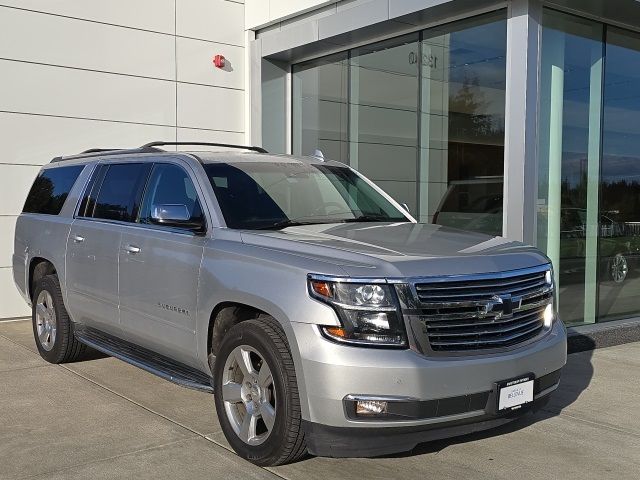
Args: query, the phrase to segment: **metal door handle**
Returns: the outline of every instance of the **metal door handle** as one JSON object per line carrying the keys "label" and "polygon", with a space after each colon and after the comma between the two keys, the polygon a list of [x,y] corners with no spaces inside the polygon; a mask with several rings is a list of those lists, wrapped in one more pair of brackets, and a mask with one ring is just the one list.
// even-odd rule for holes
{"label": "metal door handle", "polygon": [[136,254],[140,252],[141,250],[141,248],[137,246],[129,244],[125,246],[125,251],[130,254]]}
{"label": "metal door handle", "polygon": [[82,236],[78,235],[74,235],[73,238],[73,242],[76,243],[80,243],[84,242],[85,238]]}

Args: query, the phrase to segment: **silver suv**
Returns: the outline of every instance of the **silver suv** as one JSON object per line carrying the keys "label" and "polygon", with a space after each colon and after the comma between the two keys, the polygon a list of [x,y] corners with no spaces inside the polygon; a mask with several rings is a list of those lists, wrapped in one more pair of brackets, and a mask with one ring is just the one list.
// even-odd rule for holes
{"label": "silver suv", "polygon": [[238,147],[230,151],[179,153],[159,149],[167,142],[156,142],[134,150],[92,151],[52,160],[37,176],[16,226],[13,268],[16,285],[32,309],[34,336],[41,356],[52,364],[77,360],[89,346],[184,386],[214,394],[217,415],[226,438],[239,455],[261,466],[293,462],[307,453],[335,457],[380,455],[410,450],[421,442],[468,433],[504,424],[542,405],[557,387],[566,356],[566,331],[554,308],[554,276],[548,258],[535,249],[513,241],[416,222],[403,207],[355,170],[334,161],[269,154],[257,147]]}

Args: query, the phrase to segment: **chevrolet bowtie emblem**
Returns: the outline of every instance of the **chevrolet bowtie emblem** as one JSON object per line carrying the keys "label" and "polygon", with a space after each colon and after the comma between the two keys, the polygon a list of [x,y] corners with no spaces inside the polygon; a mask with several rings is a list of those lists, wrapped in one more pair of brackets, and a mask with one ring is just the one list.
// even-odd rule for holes
{"label": "chevrolet bowtie emblem", "polygon": [[480,316],[483,317],[492,316],[495,321],[503,317],[507,317],[512,315],[514,310],[520,309],[522,305],[522,298],[517,296],[513,296],[509,294],[505,294],[501,295],[494,295],[481,307]]}

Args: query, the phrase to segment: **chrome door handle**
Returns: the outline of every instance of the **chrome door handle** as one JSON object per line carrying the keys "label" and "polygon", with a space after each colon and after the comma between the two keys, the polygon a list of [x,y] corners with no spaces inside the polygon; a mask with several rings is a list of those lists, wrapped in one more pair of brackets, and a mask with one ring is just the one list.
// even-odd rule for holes
{"label": "chrome door handle", "polygon": [[141,250],[141,248],[137,246],[133,245],[126,245],[125,248],[124,248],[127,253],[132,254],[136,254],[140,252]]}
{"label": "chrome door handle", "polygon": [[82,236],[78,235],[74,235],[73,238],[72,237],[74,243],[80,243],[84,242],[85,238]]}

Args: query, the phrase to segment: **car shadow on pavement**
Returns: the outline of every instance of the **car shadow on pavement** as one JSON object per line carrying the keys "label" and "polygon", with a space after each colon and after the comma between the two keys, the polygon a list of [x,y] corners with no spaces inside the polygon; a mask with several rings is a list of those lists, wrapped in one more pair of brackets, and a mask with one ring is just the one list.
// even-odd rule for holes
{"label": "car shadow on pavement", "polygon": [[594,369],[591,361],[595,344],[588,336],[580,339],[585,350],[568,355],[567,365],[563,369],[559,387],[552,394],[548,403],[535,412],[528,413],[510,423],[488,430],[457,437],[423,443],[418,445],[411,451],[377,458],[392,458],[405,457],[439,452],[450,446],[471,442],[515,432],[558,415],[566,408],[573,404],[588,387],[593,376]]}

